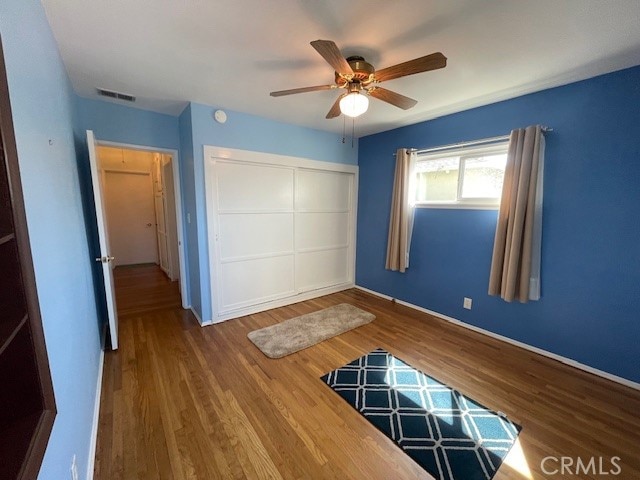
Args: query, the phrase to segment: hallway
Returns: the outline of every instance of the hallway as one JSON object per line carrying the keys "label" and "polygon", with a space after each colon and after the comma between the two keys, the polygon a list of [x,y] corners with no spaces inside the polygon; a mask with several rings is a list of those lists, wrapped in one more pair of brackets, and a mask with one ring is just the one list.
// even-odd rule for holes
{"label": "hallway", "polygon": [[178,281],[171,282],[158,266],[154,264],[145,264],[143,265],[119,266],[114,269],[114,278],[116,294],[116,303],[119,317],[135,315],[154,310],[180,308],[181,300]]}

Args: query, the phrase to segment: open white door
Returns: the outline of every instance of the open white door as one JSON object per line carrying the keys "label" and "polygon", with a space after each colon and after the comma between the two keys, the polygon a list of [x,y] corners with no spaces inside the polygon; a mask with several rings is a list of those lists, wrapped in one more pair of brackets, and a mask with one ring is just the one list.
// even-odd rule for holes
{"label": "open white door", "polygon": [[100,257],[94,260],[100,262],[102,266],[104,284],[100,286],[104,287],[107,306],[107,310],[111,341],[111,345],[114,350],[118,348],[118,322],[116,306],[113,273],[113,263],[114,257],[110,255],[109,244],[107,234],[102,178],[99,170],[95,136],[91,130],[87,130],[87,143],[88,147],[96,215],[100,250]]}

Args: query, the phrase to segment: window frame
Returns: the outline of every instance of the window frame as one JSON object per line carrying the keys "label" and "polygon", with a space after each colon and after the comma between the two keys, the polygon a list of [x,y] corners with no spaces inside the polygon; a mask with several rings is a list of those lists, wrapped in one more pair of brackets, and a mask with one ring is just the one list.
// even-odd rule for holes
{"label": "window frame", "polygon": [[499,209],[500,203],[500,198],[496,199],[484,197],[471,197],[465,198],[461,195],[464,184],[464,175],[466,162],[468,159],[500,153],[505,154],[508,152],[508,139],[488,145],[471,146],[455,148],[448,148],[422,154],[418,153],[416,160],[416,171],[415,173],[416,179],[419,174],[417,166],[422,163],[444,158],[458,157],[458,173],[456,195],[456,200],[441,200],[419,201],[414,197],[413,205],[418,208],[468,209],[495,210]]}

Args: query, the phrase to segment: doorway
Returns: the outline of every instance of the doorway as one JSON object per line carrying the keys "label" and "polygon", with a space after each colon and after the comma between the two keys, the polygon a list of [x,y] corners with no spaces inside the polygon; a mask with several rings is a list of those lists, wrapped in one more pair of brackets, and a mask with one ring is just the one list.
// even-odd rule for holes
{"label": "doorway", "polygon": [[183,247],[180,234],[182,227],[177,152],[137,146],[98,142],[97,149],[98,170],[103,188],[107,238],[113,257],[113,271],[118,314],[122,315],[160,308],[183,307],[187,306]]}

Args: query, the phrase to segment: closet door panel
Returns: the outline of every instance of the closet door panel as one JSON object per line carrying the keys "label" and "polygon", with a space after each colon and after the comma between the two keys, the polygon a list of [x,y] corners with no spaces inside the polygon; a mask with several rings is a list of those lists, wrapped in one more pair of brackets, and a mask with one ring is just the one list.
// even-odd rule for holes
{"label": "closet door panel", "polygon": [[217,166],[217,206],[218,212],[252,211],[256,212],[273,211],[291,211],[293,207],[293,197],[294,173],[292,169],[270,166],[220,162]]}
{"label": "closet door panel", "polygon": [[263,214],[227,214],[219,216],[219,230],[220,260],[224,262],[235,259],[244,259],[255,256],[265,256],[286,253],[293,253],[293,213],[265,213]]}
{"label": "closet door panel", "polygon": [[301,250],[331,247],[346,246],[349,242],[349,213],[329,213],[299,213],[296,218],[296,245],[299,251]]}
{"label": "closet door panel", "polygon": [[221,272],[223,281],[221,286],[222,298],[222,306],[224,310],[228,310],[264,302],[294,294],[294,255],[262,258],[248,261],[240,261],[221,264]]}
{"label": "closet door panel", "polygon": [[344,283],[349,281],[348,274],[348,248],[340,248],[338,249],[301,253],[298,256],[296,266],[296,277],[298,289],[303,291],[321,288],[328,286]]}
{"label": "closet door panel", "polygon": [[297,181],[296,203],[296,249],[297,253],[296,276],[298,290],[303,291],[328,287],[348,282],[350,269],[350,240],[351,200],[353,175],[348,173],[303,169],[299,169]]}
{"label": "closet door panel", "polygon": [[219,311],[224,312],[295,294],[294,227],[294,172],[292,168],[247,163],[220,161],[215,168],[217,224],[217,236]]}
{"label": "closet door panel", "polygon": [[296,206],[298,211],[340,211],[345,212],[349,210],[350,206],[350,188],[352,175],[339,172],[335,172],[316,170],[299,169],[298,173],[297,196],[297,202]]}

